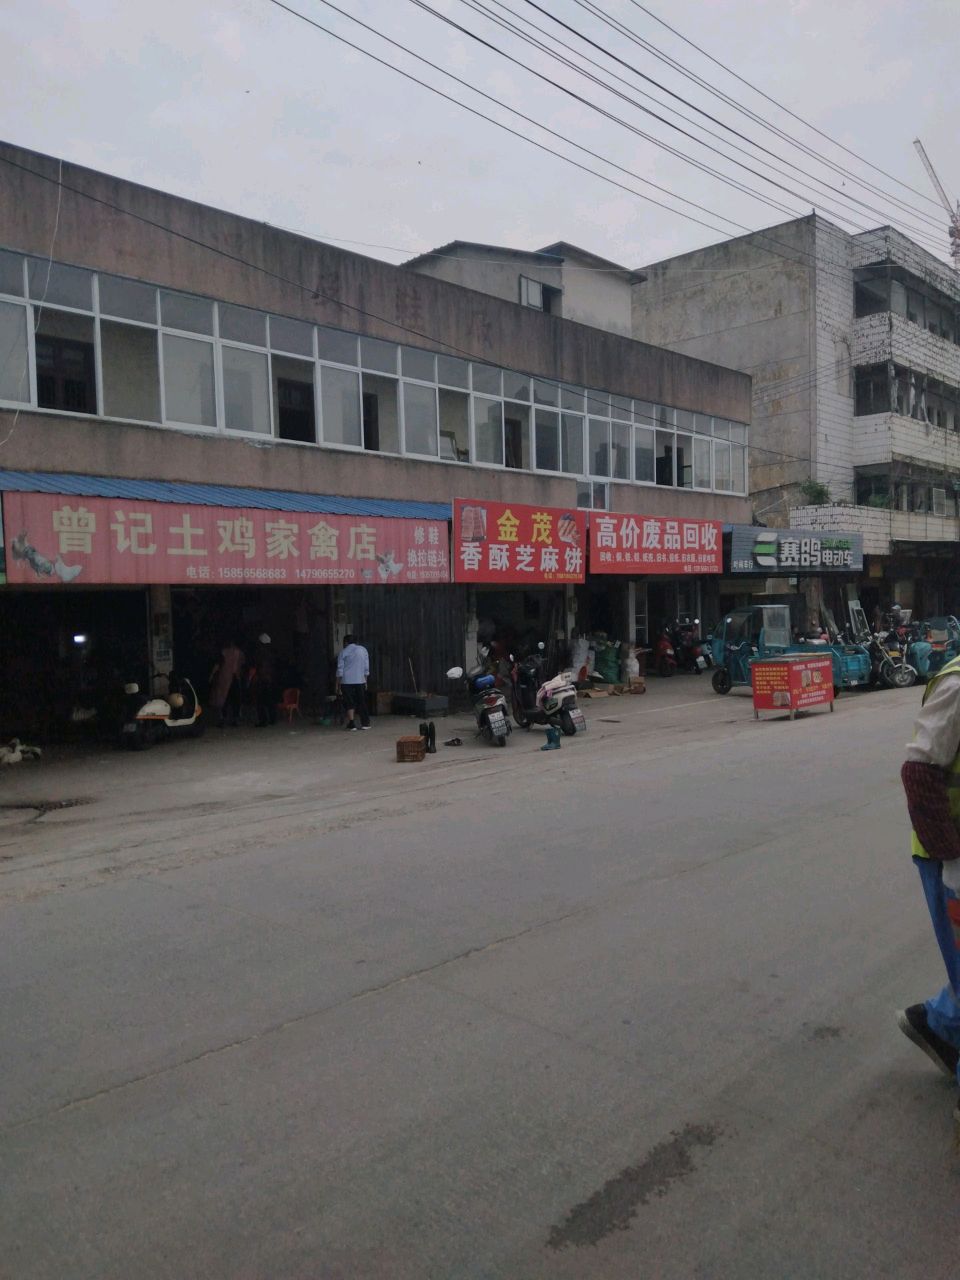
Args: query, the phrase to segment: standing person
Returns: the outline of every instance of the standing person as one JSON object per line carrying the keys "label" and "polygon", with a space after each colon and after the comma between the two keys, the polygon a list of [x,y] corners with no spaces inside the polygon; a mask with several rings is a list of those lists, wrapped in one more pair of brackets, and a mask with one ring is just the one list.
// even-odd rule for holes
{"label": "standing person", "polygon": [[220,658],[214,666],[210,678],[211,683],[210,706],[219,712],[219,728],[229,722],[235,728],[239,723],[240,702],[241,696],[240,677],[245,661],[244,654],[235,640],[231,639],[222,649]]}
{"label": "standing person", "polygon": [[342,693],[347,715],[346,730],[357,730],[358,726],[354,715],[359,712],[360,728],[365,730],[371,726],[366,701],[366,682],[369,677],[369,654],[365,647],[357,643],[352,633],[344,636],[344,647],[338,659],[337,668],[337,692]]}
{"label": "standing person", "polygon": [[[927,684],[913,742],[908,747],[901,775],[912,825],[912,851],[948,980],[940,992],[926,1002],[910,1006],[897,1015],[900,1029],[948,1075],[959,1080],[960,1052],[960,658],[953,658]],[[955,1114],[960,1119],[960,1106]]]}
{"label": "standing person", "polygon": [[258,638],[254,652],[253,691],[257,727],[263,727],[276,723],[277,712],[276,665],[272,647],[271,637],[266,633],[262,633]]}

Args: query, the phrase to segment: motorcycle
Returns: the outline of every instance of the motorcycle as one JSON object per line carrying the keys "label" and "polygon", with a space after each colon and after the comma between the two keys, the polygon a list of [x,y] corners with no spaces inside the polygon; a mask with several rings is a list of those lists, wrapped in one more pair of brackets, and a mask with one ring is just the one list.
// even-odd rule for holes
{"label": "motorcycle", "polygon": [[540,641],[537,651],[518,661],[511,654],[511,707],[515,721],[521,728],[528,729],[534,724],[556,725],[567,737],[586,730],[586,721],[577,704],[577,695],[571,672],[563,672],[544,682],[542,670],[542,653],[545,645]]}
{"label": "motorcycle", "polygon": [[692,621],[683,623],[678,620],[672,629],[671,635],[677,667],[681,671],[692,672],[699,675],[711,665],[709,650],[701,638],[699,628],[699,618]]}
{"label": "motorcycle", "polygon": [[124,686],[125,704],[120,739],[121,747],[133,750],[142,750],[165,738],[178,737],[200,738],[205,730],[203,711],[192,683],[184,677],[178,677],[171,673],[168,678],[168,697],[151,697],[141,692],[138,682],[131,682]]}
{"label": "motorcycle", "polygon": [[909,688],[918,680],[918,672],[907,660],[906,647],[901,641],[895,629],[883,634],[873,634],[866,646],[871,659],[872,666],[870,680],[873,685],[880,684],[890,688]]}
{"label": "motorcycle", "polygon": [[465,679],[477,725],[478,734],[487,742],[500,747],[505,747],[511,728],[508,717],[505,694],[496,687],[496,677],[486,669],[486,654],[481,650],[479,664],[465,675],[463,667],[456,666],[447,671],[447,677],[452,680]]}
{"label": "motorcycle", "polygon": [[677,660],[675,647],[669,627],[665,624],[658,635],[653,654],[654,665],[658,675],[662,677],[668,677],[674,675],[677,670]]}

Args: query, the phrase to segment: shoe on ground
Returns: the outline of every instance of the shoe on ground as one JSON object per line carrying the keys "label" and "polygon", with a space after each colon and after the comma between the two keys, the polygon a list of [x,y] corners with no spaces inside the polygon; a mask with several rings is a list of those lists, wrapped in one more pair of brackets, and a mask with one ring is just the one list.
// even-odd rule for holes
{"label": "shoe on ground", "polygon": [[361,730],[368,730],[372,727],[368,724],[362,724],[360,727]]}
{"label": "shoe on ground", "polygon": [[929,1026],[925,1007],[922,1003],[908,1007],[897,1014],[898,1025],[905,1035],[918,1047],[951,1079],[956,1079],[960,1051],[937,1035]]}
{"label": "shoe on ground", "polygon": [[350,721],[345,725],[346,731],[356,731],[358,727],[355,721]]}

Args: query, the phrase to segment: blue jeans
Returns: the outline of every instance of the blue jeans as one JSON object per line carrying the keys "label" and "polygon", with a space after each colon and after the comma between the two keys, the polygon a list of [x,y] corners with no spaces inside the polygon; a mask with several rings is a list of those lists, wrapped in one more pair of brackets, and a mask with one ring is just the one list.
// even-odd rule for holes
{"label": "blue jeans", "polygon": [[925,1002],[928,1025],[940,1037],[955,1047],[960,1048],[960,946],[954,932],[950,911],[960,916],[960,906],[947,906],[958,902],[957,895],[942,883],[942,863],[937,859],[915,858],[934,930],[949,980],[937,996]]}

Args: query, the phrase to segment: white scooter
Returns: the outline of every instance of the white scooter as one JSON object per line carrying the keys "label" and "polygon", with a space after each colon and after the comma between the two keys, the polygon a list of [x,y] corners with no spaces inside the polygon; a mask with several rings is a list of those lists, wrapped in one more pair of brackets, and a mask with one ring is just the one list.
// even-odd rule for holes
{"label": "white scooter", "polygon": [[511,695],[513,716],[519,726],[527,730],[534,724],[556,725],[567,737],[586,730],[586,721],[577,703],[577,694],[571,671],[565,671],[546,681],[542,681],[542,656],[545,646],[541,641],[536,650],[519,662],[511,656]]}
{"label": "white scooter", "polygon": [[137,682],[129,682],[124,689],[126,698],[120,745],[127,749],[142,750],[167,737],[180,736],[198,738],[203,734],[205,727],[202,708],[192,683],[184,677],[176,677],[171,673],[168,679],[169,692],[166,698],[158,697],[149,698],[141,692]]}

